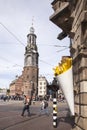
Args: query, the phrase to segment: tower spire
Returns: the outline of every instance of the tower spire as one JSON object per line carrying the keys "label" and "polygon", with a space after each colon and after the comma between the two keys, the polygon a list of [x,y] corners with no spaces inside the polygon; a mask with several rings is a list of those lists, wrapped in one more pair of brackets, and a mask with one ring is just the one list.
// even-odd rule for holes
{"label": "tower spire", "polygon": [[34,34],[35,30],[33,26],[34,24],[33,25],[34,19],[34,15],[32,18],[32,26],[30,28],[30,33],[33,34]]}

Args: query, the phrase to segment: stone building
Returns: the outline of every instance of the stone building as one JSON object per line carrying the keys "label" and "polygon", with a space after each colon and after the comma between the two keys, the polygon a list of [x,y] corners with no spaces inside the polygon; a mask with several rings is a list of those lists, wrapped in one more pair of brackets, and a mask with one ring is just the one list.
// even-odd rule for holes
{"label": "stone building", "polygon": [[24,65],[23,69],[22,74],[21,76],[17,77],[17,79],[10,84],[10,91],[12,96],[12,92],[14,94],[24,95],[22,94],[26,95],[29,95],[31,98],[32,93],[33,94],[35,98],[37,96],[38,78],[38,56],[39,56],[37,48],[36,41],[37,36],[34,33],[34,29],[32,26],[30,29],[30,32],[27,36],[27,46],[25,48],[25,54]]}
{"label": "stone building", "polygon": [[55,24],[62,29],[62,31],[58,36],[57,38],[61,40],[67,36],[69,37],[71,42],[70,47],[70,52],[73,59],[73,75],[74,83],[73,81],[74,91],[74,96],[75,116],[75,130],[87,130],[87,99],[86,101],[87,95],[87,1],[85,0],[55,0],[51,3],[54,11],[54,13],[50,16],[50,20]]}

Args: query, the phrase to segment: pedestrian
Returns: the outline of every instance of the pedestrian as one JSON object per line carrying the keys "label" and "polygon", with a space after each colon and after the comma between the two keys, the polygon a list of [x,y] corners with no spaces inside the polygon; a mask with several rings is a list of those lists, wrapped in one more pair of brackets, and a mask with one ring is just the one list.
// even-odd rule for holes
{"label": "pedestrian", "polygon": [[44,110],[44,100],[42,100],[40,104],[40,112],[39,117],[41,115]]}
{"label": "pedestrian", "polygon": [[42,113],[43,114],[49,115],[48,112],[48,102],[46,100],[42,100],[41,105],[39,117]]}
{"label": "pedestrian", "polygon": [[44,106],[45,114],[48,115],[49,115],[48,110],[48,103],[45,99],[44,101]]}
{"label": "pedestrian", "polygon": [[29,117],[30,115],[30,109],[31,101],[28,96],[24,95],[24,105],[21,116],[24,116],[25,111],[27,110],[28,114]]}

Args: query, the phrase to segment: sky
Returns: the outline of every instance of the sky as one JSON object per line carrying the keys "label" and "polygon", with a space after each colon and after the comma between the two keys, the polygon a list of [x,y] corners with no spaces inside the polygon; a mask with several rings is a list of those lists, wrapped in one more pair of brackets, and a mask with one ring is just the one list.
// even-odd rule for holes
{"label": "sky", "polygon": [[[33,26],[35,30],[35,34],[37,35],[36,43],[38,48],[39,58],[39,75],[45,76],[47,78],[48,82],[52,82],[54,75],[53,69],[60,61],[62,56],[69,55],[70,55],[69,50],[69,46],[70,42],[68,37],[62,40],[58,40],[57,38],[58,34],[62,31],[60,28],[50,21],[50,17],[54,12],[54,11],[51,4],[53,0],[0,0],[0,88],[9,88],[9,84],[15,79],[16,75],[20,76],[22,73],[24,65],[24,59],[25,47],[27,44],[27,34],[29,34],[30,30],[29,30],[33,22]],[[67,49],[64,47],[65,45]]]}

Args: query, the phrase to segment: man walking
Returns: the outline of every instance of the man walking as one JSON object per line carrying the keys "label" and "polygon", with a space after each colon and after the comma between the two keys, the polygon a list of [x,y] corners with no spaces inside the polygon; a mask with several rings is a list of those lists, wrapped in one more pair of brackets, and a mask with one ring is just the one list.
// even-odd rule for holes
{"label": "man walking", "polygon": [[49,115],[48,112],[48,103],[45,99],[44,101],[44,106],[45,114],[48,115]]}
{"label": "man walking", "polygon": [[31,101],[28,96],[24,95],[24,105],[21,116],[24,116],[25,111],[27,110],[28,114],[29,117],[30,115],[30,108],[29,107],[31,103]]}

